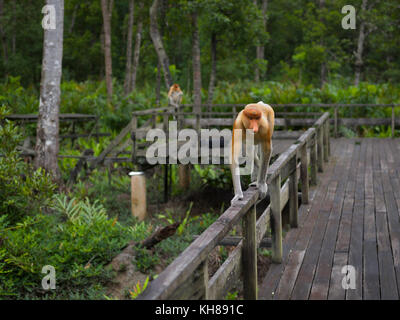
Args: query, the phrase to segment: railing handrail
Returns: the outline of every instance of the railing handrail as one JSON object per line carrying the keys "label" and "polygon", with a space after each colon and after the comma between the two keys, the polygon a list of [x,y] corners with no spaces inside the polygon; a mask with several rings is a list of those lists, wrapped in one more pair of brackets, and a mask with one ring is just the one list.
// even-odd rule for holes
{"label": "railing handrail", "polygon": [[[269,103],[273,107],[278,107],[276,108],[285,107],[291,108],[294,107],[324,107],[328,108],[337,107],[396,107],[400,106],[399,103],[386,104],[382,103],[365,104],[357,103],[320,103],[298,104],[294,103],[284,104],[279,104]],[[133,115],[147,115],[159,112],[170,111],[172,107],[162,107],[160,108],[149,109],[143,110],[133,111]],[[244,107],[247,103],[238,103],[234,104],[201,104],[200,107],[220,107],[225,108],[240,107]],[[193,107],[193,104],[182,104],[181,107]]]}

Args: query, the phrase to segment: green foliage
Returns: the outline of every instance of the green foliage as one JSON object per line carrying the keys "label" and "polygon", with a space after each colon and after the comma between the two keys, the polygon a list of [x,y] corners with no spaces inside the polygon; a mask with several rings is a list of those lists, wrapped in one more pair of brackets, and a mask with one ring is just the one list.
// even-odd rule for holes
{"label": "green foliage", "polygon": [[238,300],[238,291],[233,291],[235,292],[228,292],[226,296],[225,295],[225,300]]}
{"label": "green foliage", "polygon": [[160,258],[155,254],[151,254],[146,248],[136,247],[135,250],[135,264],[138,270],[144,273],[148,272],[150,270],[156,265],[160,262]]}
{"label": "green foliage", "polygon": [[200,177],[204,187],[205,185],[223,189],[229,189],[231,186],[231,174],[229,168],[219,167],[221,166],[208,165],[206,166],[194,165],[195,170]]}
{"label": "green foliage", "polygon": [[130,290],[129,292],[132,299],[136,299],[138,295],[142,293],[147,287],[149,281],[149,277],[148,276],[143,284],[143,286],[140,285],[140,281],[139,280],[133,289],[133,291]]}
{"label": "green foliage", "polygon": [[[124,227],[114,220],[108,219],[103,208],[96,203],[91,204],[87,201],[67,200],[65,196],[59,195],[56,199],[54,207],[55,213],[51,216],[39,214],[33,217],[26,217],[22,222],[11,228],[4,223],[4,219],[0,219],[0,237],[2,241],[0,272],[0,291],[2,295],[9,296],[16,295],[21,298],[36,297],[48,297],[60,299],[73,297],[77,298],[88,297],[88,292],[97,292],[100,296],[102,292],[98,286],[107,283],[112,275],[110,270],[104,268],[104,264],[111,260],[130,239],[134,230]],[[41,289],[42,269],[46,265],[54,266],[56,273],[56,284],[57,290],[45,292]]]}
{"label": "green foliage", "polygon": [[3,118],[7,113],[5,106],[0,106],[0,135],[2,138],[0,140],[0,171],[0,215],[7,215],[9,223],[14,223],[20,221],[24,216],[29,215],[38,214],[47,206],[51,203],[51,198],[56,187],[52,181],[50,175],[45,174],[41,168],[35,170],[27,163],[23,161],[17,148],[22,139],[22,135],[18,127],[9,121]]}

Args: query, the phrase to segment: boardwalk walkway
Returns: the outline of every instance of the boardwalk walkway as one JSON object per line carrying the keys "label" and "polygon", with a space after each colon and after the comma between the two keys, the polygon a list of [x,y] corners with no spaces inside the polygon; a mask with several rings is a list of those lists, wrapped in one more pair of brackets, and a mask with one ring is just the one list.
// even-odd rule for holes
{"label": "boardwalk walkway", "polygon": [[[318,175],[319,181],[318,185],[312,192],[312,199],[309,205],[302,205],[299,210],[299,227],[291,230],[285,235],[283,246],[283,264],[272,264],[259,290],[259,299],[399,299],[400,289],[400,139],[332,139],[332,155],[323,173]],[[344,265],[352,265],[356,269],[355,289],[344,290],[341,285],[344,276],[341,272]]]}

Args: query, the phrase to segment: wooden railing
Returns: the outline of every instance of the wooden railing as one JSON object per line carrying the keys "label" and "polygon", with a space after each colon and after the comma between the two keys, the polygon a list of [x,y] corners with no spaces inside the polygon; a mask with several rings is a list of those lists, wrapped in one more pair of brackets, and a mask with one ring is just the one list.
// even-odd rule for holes
{"label": "wooden railing", "polygon": [[[256,221],[256,205],[259,195],[258,190],[251,187],[244,192],[244,198],[242,202],[231,206],[157,277],[137,299],[221,299],[242,274],[244,299],[257,299],[257,249],[262,242],[272,244],[272,261],[279,264],[282,260],[282,209],[289,202],[289,219],[291,227],[298,227],[298,181],[301,185],[301,200],[305,205],[309,200],[309,183],[317,184],[317,171],[323,171],[330,152],[329,113],[326,112],[285,151],[278,158],[269,168],[267,175],[270,203]],[[233,228],[241,219],[243,226],[242,239],[223,264],[209,280],[208,274],[208,256],[215,247],[221,244]],[[272,240],[264,238],[270,225]],[[310,167],[310,178],[308,171]]]}
{"label": "wooden railing", "polygon": [[[321,108],[325,111],[330,110],[333,118],[329,120],[333,125],[333,133],[336,138],[338,135],[338,125],[353,126],[359,126],[364,125],[368,126],[383,125],[387,125],[391,127],[391,134],[394,138],[395,127],[400,125],[400,118],[396,120],[395,113],[395,107],[399,107],[400,105],[396,104],[270,104],[276,110],[277,126],[311,126],[314,120],[309,116],[317,116],[320,112],[287,112],[286,108]],[[201,113],[197,114],[192,109],[192,112],[180,112],[180,125],[190,125],[197,128],[212,126],[224,126],[233,124],[231,119],[235,118],[237,114],[244,106],[244,104],[214,104],[210,105],[204,104],[201,107]],[[339,108],[391,108],[391,118],[340,118],[339,113]],[[170,108],[167,107],[133,112],[133,117],[144,116],[152,116],[155,124],[156,115],[162,115],[166,118],[166,114],[173,114]],[[187,110],[194,107],[190,104],[185,104],[180,107]],[[212,109],[227,109],[230,111],[217,112]],[[285,111],[279,112],[283,107]],[[307,118],[297,118],[303,116]],[[292,118],[294,114],[296,118]]]}

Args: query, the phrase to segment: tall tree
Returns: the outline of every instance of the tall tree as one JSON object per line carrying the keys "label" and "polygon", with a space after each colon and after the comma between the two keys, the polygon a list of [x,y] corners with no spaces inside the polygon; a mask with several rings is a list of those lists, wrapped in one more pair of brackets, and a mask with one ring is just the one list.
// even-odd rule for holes
{"label": "tall tree", "polygon": [[[141,42],[143,27],[143,20],[141,16],[139,16],[138,21],[136,34],[134,51],[132,67],[131,74],[131,90],[135,90],[136,86],[137,71],[139,66],[139,62],[140,52]],[[143,3],[141,1],[140,7],[142,8],[143,7]]]}
{"label": "tall tree", "polygon": [[4,0],[0,0],[0,38],[3,50],[3,62],[5,66],[8,64],[8,49],[5,31],[3,26],[4,24],[3,19],[4,21],[4,14],[3,16],[4,10]]}
{"label": "tall tree", "polygon": [[[256,46],[256,57],[257,61],[255,71],[255,81],[258,82],[260,81],[260,69],[258,65],[258,63],[264,60],[264,54],[265,48],[263,44],[261,44]],[[266,28],[266,24],[267,20],[266,14],[267,10],[268,0],[262,0],[262,7],[261,5],[262,17],[263,29],[265,32]],[[257,8],[257,0],[254,0],[254,4]]]}
{"label": "tall tree", "polygon": [[105,73],[107,92],[107,97],[108,101],[111,101],[113,92],[112,81],[112,64],[111,41],[111,21],[113,5],[113,0],[101,0],[101,4],[103,20],[104,36],[104,47],[105,69]]}
{"label": "tall tree", "polygon": [[208,98],[207,102],[208,106],[208,111],[211,112],[211,106],[213,98],[216,81],[216,77],[217,57],[217,36],[216,32],[212,32],[211,37],[211,68],[209,84],[208,91]]}
{"label": "tall tree", "polygon": [[125,80],[124,83],[124,92],[126,96],[131,90],[131,80],[132,58],[132,41],[133,35],[134,13],[134,0],[130,0],[129,5],[129,11],[128,28],[127,37],[126,58]]}
{"label": "tall tree", "polygon": [[[327,67],[325,59],[324,58],[321,64],[320,77],[320,84],[321,88],[323,87],[326,82],[327,72]],[[325,4],[325,0],[319,0],[320,18],[322,24],[324,24],[325,23],[324,18],[324,14],[325,14],[324,10]],[[325,46],[324,36],[323,38],[322,36],[320,42],[321,48],[324,48]]]}
{"label": "tall tree", "polygon": [[361,18],[360,29],[358,38],[357,43],[357,48],[354,53],[355,59],[355,67],[354,84],[357,86],[360,82],[362,70],[364,66],[364,60],[363,58],[365,43],[370,32],[374,30],[375,26],[371,23],[367,23],[369,19],[367,17],[368,12],[372,9],[376,2],[370,1],[370,5],[368,7],[368,0],[363,0],[361,7]]}
{"label": "tall tree", "polygon": [[39,113],[37,125],[37,131],[35,151],[36,152],[35,163],[35,167],[41,167],[51,174],[56,181],[60,179],[60,173],[57,160],[57,156],[59,151],[59,121],[60,99],[60,85],[62,73],[63,39],[64,9],[64,0],[46,0],[46,4],[54,6],[56,14],[56,29],[44,29],[42,70],[40,90],[40,96]]}
{"label": "tall tree", "polygon": [[197,12],[193,12],[191,17],[192,19],[192,54],[193,76],[193,94],[194,112],[201,112],[201,73],[200,50],[200,43],[198,21],[198,16]]}
{"label": "tall tree", "polygon": [[156,51],[158,58],[159,63],[163,71],[165,84],[168,89],[172,84],[172,77],[169,68],[169,59],[163,45],[158,25],[158,21],[157,16],[159,5],[160,0],[154,0],[152,5],[149,10],[150,18],[150,35]]}

